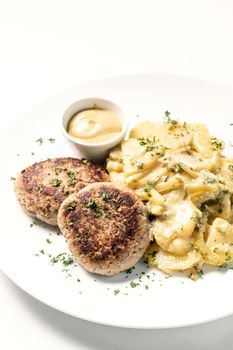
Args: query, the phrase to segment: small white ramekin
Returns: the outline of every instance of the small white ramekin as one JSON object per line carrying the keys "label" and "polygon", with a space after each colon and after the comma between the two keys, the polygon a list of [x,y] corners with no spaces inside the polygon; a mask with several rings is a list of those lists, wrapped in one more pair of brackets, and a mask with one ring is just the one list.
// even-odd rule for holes
{"label": "small white ramekin", "polygon": [[[115,146],[123,140],[127,131],[128,125],[128,120],[121,109],[117,105],[110,101],[104,99],[98,98],[85,98],[77,101],[71,104],[65,111],[62,117],[62,129],[63,135],[81,152],[82,156],[95,161],[102,161],[106,158],[108,154],[110,149]],[[83,110],[93,108],[97,108],[110,110],[116,113],[122,123],[122,129],[120,133],[112,139],[104,142],[96,143],[91,143],[75,138],[68,134],[67,130],[70,119],[77,113]]]}

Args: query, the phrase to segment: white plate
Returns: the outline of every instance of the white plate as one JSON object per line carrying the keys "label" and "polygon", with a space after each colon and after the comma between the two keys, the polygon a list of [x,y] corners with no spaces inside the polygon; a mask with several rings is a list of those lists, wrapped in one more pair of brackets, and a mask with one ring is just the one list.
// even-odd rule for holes
{"label": "white plate", "polygon": [[[29,164],[49,157],[78,155],[62,136],[59,123],[64,109],[75,100],[86,97],[98,96],[116,102],[130,116],[132,123],[143,118],[151,118],[156,121],[162,118],[165,110],[169,110],[173,116],[183,120],[206,123],[214,135],[224,139],[228,154],[233,154],[230,143],[233,138],[233,126],[228,125],[233,121],[233,90],[210,82],[183,77],[154,75],[141,75],[115,78],[93,82],[65,92],[48,100],[25,115],[6,134],[0,145],[1,159],[1,169],[0,173],[1,195],[0,207],[1,219],[0,250],[0,265],[3,271],[19,286],[32,296],[48,305],[71,315],[84,319],[109,325],[139,328],[164,328],[191,325],[219,318],[233,313],[233,300],[231,293],[233,286],[233,271],[221,271],[217,268],[205,269],[204,278],[194,282],[182,275],[170,278],[155,269],[148,269],[142,261],[131,274],[124,273],[114,278],[105,278],[89,274],[80,267],[71,266],[68,272],[61,272],[64,267],[59,262],[52,267],[48,253],[54,256],[64,252],[68,252],[64,238],[56,234],[57,230],[38,223],[30,227],[33,220],[23,213],[16,201],[13,190],[13,182],[9,179]],[[137,283],[139,275],[141,283],[133,289],[130,281]],[[34,141],[42,137],[45,140],[42,145]],[[56,138],[55,143],[49,143],[48,138]],[[34,255],[44,248],[45,254]],[[120,290],[119,295],[113,295],[116,289]],[[52,244],[46,243],[47,239],[51,240]]]}

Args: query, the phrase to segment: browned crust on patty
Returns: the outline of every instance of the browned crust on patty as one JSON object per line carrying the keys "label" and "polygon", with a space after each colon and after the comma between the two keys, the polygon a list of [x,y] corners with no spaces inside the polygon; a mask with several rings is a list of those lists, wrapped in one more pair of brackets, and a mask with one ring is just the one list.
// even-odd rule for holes
{"label": "browned crust on patty", "polygon": [[144,204],[131,190],[116,186],[110,183],[96,183],[88,186],[67,198],[63,203],[59,211],[58,218],[58,222],[59,226],[66,238],[71,251],[79,263],[85,267],[88,271],[106,275],[113,275],[131,267],[142,257],[149,243],[148,230],[149,232],[149,224]]}
{"label": "browned crust on patty", "polygon": [[57,213],[62,202],[71,194],[78,191],[82,188],[91,183],[102,181],[109,181],[108,175],[104,168],[92,162],[85,159],[69,158],[57,158],[43,161],[34,164],[25,169],[17,176],[15,184],[15,190],[17,198],[22,207],[26,210],[28,214],[34,216],[47,223],[53,225],[57,225]]}

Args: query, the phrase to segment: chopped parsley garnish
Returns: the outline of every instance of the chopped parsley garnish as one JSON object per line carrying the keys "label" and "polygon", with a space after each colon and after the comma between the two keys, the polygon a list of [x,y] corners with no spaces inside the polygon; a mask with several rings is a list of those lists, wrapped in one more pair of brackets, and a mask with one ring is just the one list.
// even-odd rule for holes
{"label": "chopped parsley garnish", "polygon": [[65,206],[64,207],[66,211],[74,211],[76,209],[77,203],[78,202],[73,202],[69,204],[68,204]]}
{"label": "chopped parsley garnish", "polygon": [[228,169],[231,170],[233,170],[233,164],[232,163],[228,165]]}
{"label": "chopped parsley garnish", "polygon": [[220,181],[216,178],[212,178],[214,177],[207,176],[203,181],[204,184],[208,183],[209,184],[217,183]]}
{"label": "chopped parsley garnish", "polygon": [[58,255],[57,256],[52,258],[50,261],[52,264],[57,263],[62,260],[62,259],[66,254],[67,253],[62,253]]}
{"label": "chopped parsley garnish", "polygon": [[155,258],[157,253],[157,251],[154,251],[148,254],[149,255],[153,258]]}
{"label": "chopped parsley garnish", "polygon": [[139,169],[143,169],[144,164],[142,162],[138,161],[137,160],[136,165]]}
{"label": "chopped parsley garnish", "polygon": [[44,141],[43,138],[40,138],[35,141],[36,142],[40,145],[42,145]]}
{"label": "chopped parsley garnish", "polygon": [[10,179],[11,181],[15,181],[16,179],[16,178],[11,176]]}
{"label": "chopped parsley garnish", "polygon": [[99,217],[101,215],[99,207],[96,202],[95,200],[91,199],[86,206],[88,208],[92,209],[95,213],[96,217]]}
{"label": "chopped parsley garnish", "polygon": [[195,223],[196,221],[196,223],[199,228],[206,224],[206,218],[201,215],[202,214],[196,213],[195,212],[195,216],[191,218]]}
{"label": "chopped parsley garnish", "polygon": [[144,146],[149,144],[150,145],[154,145],[156,141],[155,137],[154,136],[152,140],[148,139],[150,138],[140,137],[142,138],[138,138],[138,140],[140,145]]}
{"label": "chopped parsley garnish", "polygon": [[228,262],[222,265],[221,267],[225,269],[233,269],[233,262],[231,261],[229,262]]}
{"label": "chopped parsley garnish", "polygon": [[226,252],[226,260],[225,258],[226,262],[228,262],[232,260],[232,257],[228,254],[230,253]]}
{"label": "chopped parsley garnish", "polygon": [[150,181],[149,180],[144,188],[145,193],[146,192],[150,192],[153,187],[153,183]]}
{"label": "chopped parsley garnish", "polygon": [[195,271],[195,273],[199,279],[200,278],[203,276],[203,270],[197,265],[196,265],[193,267]]}
{"label": "chopped parsley garnish", "polygon": [[217,197],[216,198],[205,201],[207,202],[202,203],[201,208],[202,211],[204,207],[205,208],[213,205],[218,205],[220,201],[220,199],[221,198]]}
{"label": "chopped parsley garnish", "polygon": [[139,283],[132,281],[130,283],[131,288],[137,288],[135,287],[139,286]]}
{"label": "chopped parsley garnish", "polygon": [[74,260],[72,256],[70,256],[66,253],[62,253],[54,257],[50,260],[50,263],[54,264],[60,262],[62,262],[63,265],[66,266],[70,265],[74,263]]}
{"label": "chopped parsley garnish", "polygon": [[48,244],[52,244],[52,241],[47,238],[46,241]]}
{"label": "chopped parsley garnish", "polygon": [[31,224],[30,223],[30,227],[34,227],[32,226],[37,225],[37,222],[33,220]]}
{"label": "chopped parsley garnish", "polygon": [[75,173],[71,171],[67,171],[68,178],[67,185],[70,186],[74,186],[78,181],[76,177],[75,178]]}
{"label": "chopped parsley garnish", "polygon": [[69,226],[73,226],[75,222],[76,221],[70,220],[69,219],[68,224]]}
{"label": "chopped parsley garnish", "polygon": [[133,269],[135,269],[135,267],[131,267],[133,268],[130,268],[126,270],[125,269],[125,273],[130,274],[132,273]]}
{"label": "chopped parsley garnish", "polygon": [[78,278],[77,277],[77,282],[81,282],[82,281]]}
{"label": "chopped parsley garnish", "polygon": [[43,249],[38,252],[39,253],[34,254],[35,256],[39,257],[41,253],[43,256],[45,253]]}
{"label": "chopped parsley garnish", "polygon": [[110,196],[104,191],[102,191],[102,197],[104,201],[109,201],[110,200]]}
{"label": "chopped parsley garnish", "polygon": [[54,170],[56,175],[58,175],[64,170],[61,168],[55,168]]}
{"label": "chopped parsley garnish", "polygon": [[[142,146],[146,146],[146,152],[151,152],[155,150],[156,155],[160,156],[164,155],[164,154],[168,148],[162,145],[156,145],[156,141],[160,141],[158,140],[156,140],[155,136],[152,138],[144,137],[138,138],[139,144]],[[143,163],[142,163],[138,161],[136,164],[140,169],[140,163],[142,164],[142,169],[143,167]],[[154,155],[152,154],[151,154],[152,156]]]}
{"label": "chopped parsley garnish", "polygon": [[179,174],[177,173],[181,173],[183,172],[182,163],[178,163],[174,164],[169,167],[171,171],[176,173]]}
{"label": "chopped parsley garnish", "polygon": [[73,186],[77,183],[77,179],[75,178],[70,178],[69,180],[68,178],[67,185],[69,186]]}
{"label": "chopped parsley garnish", "polygon": [[215,151],[219,149],[223,149],[224,147],[224,145],[223,141],[220,140],[215,137],[211,137],[211,149]]}
{"label": "chopped parsley garnish", "polygon": [[119,289],[115,289],[114,291],[114,295],[117,296],[120,292],[120,290]]}
{"label": "chopped parsley garnish", "polygon": [[34,156],[36,154],[33,152],[31,152],[31,155]]}
{"label": "chopped parsley garnish", "polygon": [[89,161],[86,159],[82,159],[82,163],[85,165],[89,164]]}
{"label": "chopped parsley garnish", "polygon": [[52,145],[55,141],[55,139],[53,138],[49,138],[48,140]]}
{"label": "chopped parsley garnish", "polygon": [[52,186],[55,187],[59,187],[61,183],[62,182],[58,179],[52,179],[51,182]]}
{"label": "chopped parsley garnish", "polygon": [[149,152],[153,151],[156,147],[154,146],[147,146],[146,149],[147,152]]}
{"label": "chopped parsley garnish", "polygon": [[155,146],[156,140],[155,135],[152,139],[143,137],[139,138],[138,139],[140,145],[142,146],[146,146],[146,151],[149,152],[154,150],[155,148]]}
{"label": "chopped parsley garnish", "polygon": [[178,125],[179,123],[178,121],[171,118],[171,113],[167,111],[165,111],[165,117],[164,117],[166,122],[169,124],[171,124],[172,127],[173,125],[173,127]]}
{"label": "chopped parsley garnish", "polygon": [[74,260],[72,257],[68,257],[67,259],[63,259],[62,261],[63,265],[67,266],[73,264]]}
{"label": "chopped parsley garnish", "polygon": [[[176,120],[171,118],[171,113],[167,111],[165,111],[165,118],[164,116],[165,121],[168,125],[168,129],[170,133],[178,128],[182,128],[187,129],[187,124],[186,122],[182,123]],[[175,138],[184,137],[184,135],[182,132],[178,134],[174,134]]]}

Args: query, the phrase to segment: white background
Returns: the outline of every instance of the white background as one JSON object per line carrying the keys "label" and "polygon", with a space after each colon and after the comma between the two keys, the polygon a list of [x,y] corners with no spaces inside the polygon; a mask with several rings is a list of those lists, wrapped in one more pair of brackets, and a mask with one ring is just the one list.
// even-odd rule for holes
{"label": "white background", "polygon": [[[46,98],[63,90],[97,78],[134,73],[166,73],[187,75],[210,79],[233,86],[233,50],[232,46],[233,28],[233,0],[160,0],[95,0],[0,0],[0,117],[2,122],[0,134],[24,112]],[[174,330],[154,331],[146,331],[118,329],[93,324],[69,317],[45,306],[30,297],[20,290],[0,272],[0,348],[5,350],[52,349],[98,349],[102,350],[127,349],[152,349],[163,350],[177,349],[181,350],[233,348],[233,317],[200,326]],[[231,290],[228,298],[232,297]]]}

